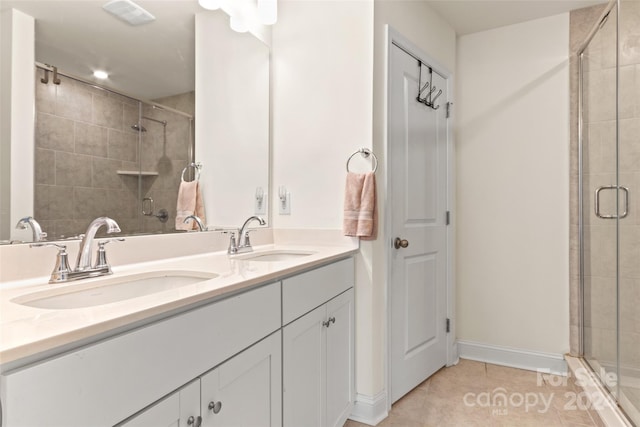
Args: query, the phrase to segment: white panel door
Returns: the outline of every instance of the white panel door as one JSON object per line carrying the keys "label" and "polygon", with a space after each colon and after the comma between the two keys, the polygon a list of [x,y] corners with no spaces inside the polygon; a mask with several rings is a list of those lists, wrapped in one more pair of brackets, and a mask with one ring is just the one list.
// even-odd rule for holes
{"label": "white panel door", "polygon": [[202,427],[222,426],[227,427],[243,426],[278,427],[282,425],[281,350],[281,332],[277,332],[237,355],[212,371],[201,377],[202,396],[200,409],[203,417]]}
{"label": "white panel door", "polygon": [[326,333],[326,400],[327,426],[334,427],[342,427],[350,414],[355,396],[354,387],[354,350],[353,323],[354,315],[353,288],[326,303],[327,305],[327,319],[328,325],[325,329]]}
{"label": "white panel door", "polygon": [[283,328],[283,364],[284,368],[283,377],[283,427],[322,427],[326,426],[325,413],[325,392],[324,365],[325,361],[323,353],[325,345],[326,336],[323,332],[323,323],[326,318],[326,305],[323,305]]}
{"label": "white panel door", "polygon": [[144,411],[130,420],[124,423],[119,425],[119,427],[177,427],[188,426],[189,421],[192,421],[191,425],[196,425],[200,416],[200,380],[195,380]]}
{"label": "white panel door", "polygon": [[431,78],[432,87],[443,91],[436,101],[437,110],[417,101],[420,65],[416,59],[393,44],[390,60],[389,137],[389,200],[391,204],[392,239],[409,246],[392,247],[393,254],[390,285],[391,313],[390,339],[391,343],[391,394],[393,403],[446,364],[446,279],[447,257],[446,224],[447,198],[447,135],[446,116],[447,80],[433,71],[431,75],[428,67],[422,64],[422,83]]}

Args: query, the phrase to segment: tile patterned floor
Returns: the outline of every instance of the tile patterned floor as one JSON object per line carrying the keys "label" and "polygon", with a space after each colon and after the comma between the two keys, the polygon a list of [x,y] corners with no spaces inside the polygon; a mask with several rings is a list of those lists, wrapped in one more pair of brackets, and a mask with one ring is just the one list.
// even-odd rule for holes
{"label": "tile patterned floor", "polygon": [[[603,426],[595,411],[590,409],[582,389],[570,379],[528,371],[461,359],[458,365],[442,369],[417,387],[393,405],[388,418],[379,423],[377,427],[460,427],[467,426],[508,427]],[[364,427],[367,425],[349,420],[344,427]]]}

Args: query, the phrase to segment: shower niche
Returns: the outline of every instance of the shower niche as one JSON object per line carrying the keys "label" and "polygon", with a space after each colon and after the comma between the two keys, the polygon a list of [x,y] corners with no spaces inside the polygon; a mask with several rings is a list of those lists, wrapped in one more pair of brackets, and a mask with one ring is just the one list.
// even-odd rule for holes
{"label": "shower niche", "polygon": [[[60,238],[75,237],[94,217],[109,216],[117,221],[124,234],[168,232],[174,230],[178,189],[182,170],[193,160],[194,144],[193,115],[195,108],[195,92],[189,92],[156,100],[147,103],[59,74],[59,84],[40,81],[44,70],[36,67],[35,171],[34,214],[48,234]],[[192,179],[192,171],[185,179]]]}

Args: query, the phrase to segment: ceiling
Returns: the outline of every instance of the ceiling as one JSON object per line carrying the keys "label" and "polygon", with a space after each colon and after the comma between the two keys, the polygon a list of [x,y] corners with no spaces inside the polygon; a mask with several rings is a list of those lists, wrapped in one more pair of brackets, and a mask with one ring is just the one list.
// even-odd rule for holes
{"label": "ceiling", "polygon": [[[0,11],[10,8],[15,8],[35,18],[36,46],[36,61],[59,67],[61,71],[87,80],[94,81],[135,97],[151,100],[192,91],[195,86],[195,13],[202,10],[196,0],[135,0],[138,4],[155,16],[154,22],[138,26],[131,26],[103,10],[102,6],[108,0],[0,0]],[[108,80],[100,81],[93,78],[92,73],[96,68],[109,72]]]}
{"label": "ceiling", "polygon": [[455,30],[458,35],[463,35],[527,21],[567,12],[572,10],[609,2],[605,0],[500,0],[496,1],[476,0],[442,0],[438,1],[426,0],[432,8],[436,10]]}
{"label": "ceiling", "polygon": [[[36,18],[36,61],[59,66],[63,72],[97,82],[91,75],[94,69],[103,69],[110,73],[109,79],[100,83],[140,98],[152,100],[193,90],[195,86],[195,34],[195,14],[203,11],[195,0],[135,0],[157,18],[154,22],[135,27],[122,22],[103,10],[101,5],[108,0],[0,0],[0,11],[14,7]],[[493,1],[474,0],[422,0],[427,2],[447,21],[451,24],[459,35],[467,34],[565,12],[570,10],[606,2],[606,0],[510,0]]]}

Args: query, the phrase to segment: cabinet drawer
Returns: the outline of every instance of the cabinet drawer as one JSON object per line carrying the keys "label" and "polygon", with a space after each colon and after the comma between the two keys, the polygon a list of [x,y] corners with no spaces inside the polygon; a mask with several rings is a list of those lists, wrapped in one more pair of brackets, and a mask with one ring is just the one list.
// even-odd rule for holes
{"label": "cabinet drawer", "polygon": [[115,337],[49,361],[4,374],[0,379],[2,397],[3,425],[12,427],[29,426],[47,426],[84,427],[111,426],[172,391],[278,329],[280,325],[280,283],[273,283],[211,304]]}
{"label": "cabinet drawer", "polygon": [[354,261],[352,257],[344,260],[283,280],[282,300],[283,308],[283,325],[287,324],[343,292],[354,285]]}

